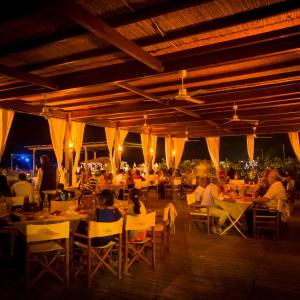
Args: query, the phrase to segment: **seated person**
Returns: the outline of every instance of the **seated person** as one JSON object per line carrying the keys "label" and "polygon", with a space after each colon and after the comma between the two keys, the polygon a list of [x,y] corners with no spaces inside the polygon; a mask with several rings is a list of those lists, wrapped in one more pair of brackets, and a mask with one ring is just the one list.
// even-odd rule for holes
{"label": "seated person", "polygon": [[150,186],[154,186],[158,184],[158,179],[159,181],[157,174],[156,176],[153,169],[151,169],[150,168],[149,173],[146,177],[146,180]]}
{"label": "seated person", "polygon": [[115,181],[117,185],[122,185],[126,183],[126,177],[125,173],[123,169],[120,169],[119,174],[116,176]]}
{"label": "seated person", "polygon": [[99,177],[98,178],[98,185],[106,185],[106,170],[102,170]]}
{"label": "seated person", "polygon": [[199,180],[199,184],[195,190],[195,192],[196,202],[197,202],[201,203],[202,201],[203,192],[205,188],[207,185],[207,181],[206,177],[200,177]]}
{"label": "seated person", "polygon": [[130,189],[134,188],[134,180],[133,176],[132,171],[130,168],[127,172],[126,183],[128,189]]}
{"label": "seated person", "polygon": [[140,180],[145,181],[145,178],[142,176],[141,175],[139,170],[137,169],[136,168],[135,173],[133,176],[134,181],[136,179],[142,179]]}
{"label": "seated person", "polygon": [[[287,199],[287,195],[285,190],[282,184],[280,174],[275,170],[271,170],[267,175],[266,179],[269,187],[266,193],[261,197],[256,198],[254,201],[255,205],[274,210],[278,210],[281,211],[282,206]],[[248,229],[248,233],[252,235],[253,229],[253,211],[249,209],[246,213],[246,218]],[[264,212],[264,215],[268,215],[270,212]]]}
{"label": "seated person", "polygon": [[[137,216],[142,215],[146,215],[147,213],[146,209],[143,203],[139,200],[140,192],[139,190],[134,188],[131,192],[130,195],[130,199],[133,205],[129,211],[128,210],[128,215]],[[133,242],[137,241],[141,241],[145,239],[146,237],[146,231],[140,231],[133,230],[129,231],[129,241]]]}
{"label": "seated person", "polygon": [[90,170],[89,170],[87,174],[86,182],[83,186],[83,192],[87,194],[90,194],[94,192],[96,188],[96,179],[94,174],[92,174]]}
{"label": "seated person", "polygon": [[221,193],[220,192],[220,186],[217,185],[209,181],[209,180],[208,176],[204,176],[202,179],[203,188],[205,186],[204,190],[202,194],[202,198],[201,205],[208,206],[209,206],[209,212],[211,216],[216,217],[218,218],[218,222],[216,226],[214,224],[211,230],[215,233],[221,234],[222,230],[221,226],[222,227],[227,219],[227,215],[225,211],[222,209],[217,207],[215,203],[215,200],[222,200],[223,198]]}
{"label": "seated person", "polygon": [[[97,208],[96,213],[96,221],[99,222],[113,222],[117,221],[122,217],[120,211],[115,207],[114,206],[114,198],[110,190],[104,190],[100,193],[100,197],[104,202],[104,203],[103,207]],[[111,236],[95,238],[92,239],[92,246],[94,247],[98,247],[103,246],[107,244],[114,239],[115,235],[111,235]],[[76,230],[77,233],[81,233],[82,234],[87,235],[88,231],[88,223],[84,221],[81,221],[78,226]],[[82,238],[75,237],[75,241],[76,240],[82,243],[87,243],[87,240],[86,240]]]}
{"label": "seated person", "polygon": [[8,184],[7,177],[4,175],[0,175],[0,196],[11,196],[11,194]]}
{"label": "seated person", "polygon": [[26,176],[24,173],[20,173],[18,177],[19,179],[19,181],[15,183],[11,186],[11,195],[14,196],[29,196],[29,201],[32,202],[33,202],[33,196],[34,190],[32,184],[27,181],[26,180]]}

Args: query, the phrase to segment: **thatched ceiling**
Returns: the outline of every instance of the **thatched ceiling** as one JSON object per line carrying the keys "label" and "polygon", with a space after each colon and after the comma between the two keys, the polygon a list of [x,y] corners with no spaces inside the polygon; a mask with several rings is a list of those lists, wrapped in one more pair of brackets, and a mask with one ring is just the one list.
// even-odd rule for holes
{"label": "thatched ceiling", "polygon": [[[183,137],[187,127],[190,136],[227,135],[251,134],[253,125],[244,121],[223,125],[233,114],[232,106],[234,101],[239,105],[237,113],[240,118],[262,120],[257,129],[257,133],[274,133],[300,129],[300,64],[300,1],[258,0],[199,0],[195,1],[153,0],[93,0],[71,1],[67,0],[41,1],[36,0],[20,2],[9,0],[0,20],[0,106],[39,115],[45,94],[53,115],[63,117],[69,114],[73,119],[100,126],[118,126],[136,132],[145,131],[143,115],[147,115],[147,123],[153,133],[162,136],[169,134]],[[204,100],[204,105],[184,100],[173,100],[181,83],[178,71],[182,69],[188,69],[185,85],[189,93],[195,93],[194,98]]]}

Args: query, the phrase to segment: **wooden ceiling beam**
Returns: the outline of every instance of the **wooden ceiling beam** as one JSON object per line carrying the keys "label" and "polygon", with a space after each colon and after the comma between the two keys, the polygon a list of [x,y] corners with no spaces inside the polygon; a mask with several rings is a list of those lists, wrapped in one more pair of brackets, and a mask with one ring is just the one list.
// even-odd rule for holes
{"label": "wooden ceiling beam", "polygon": [[[261,121],[267,119],[264,117],[269,116],[279,118],[279,115],[287,115],[291,114],[299,113],[300,109],[300,104],[298,103],[290,107],[270,107],[267,111],[265,108],[261,109],[257,109],[253,108],[253,110],[242,111],[238,112],[239,118],[258,119]],[[148,118],[147,123],[150,125],[155,125],[186,122],[192,121],[190,117],[185,116],[183,117],[161,118]],[[232,118],[232,111],[227,112],[222,112],[216,113],[214,112],[210,113],[206,113],[200,114],[200,120],[213,120],[211,121],[221,120],[225,122],[225,118]],[[132,127],[136,126],[138,127],[143,125],[143,120],[131,120],[119,122],[121,127]]]}
{"label": "wooden ceiling beam", "polygon": [[[166,106],[166,104],[167,106],[169,101],[163,100],[159,98],[154,95],[140,89],[125,82],[116,82],[117,85],[136,94],[140,95],[149,100],[151,100],[157,102]],[[183,107],[178,105],[172,105],[171,104],[170,109],[173,109],[189,116],[198,118],[199,116],[195,113],[191,111],[187,110]]]}
{"label": "wooden ceiling beam", "polygon": [[[233,49],[226,49],[215,52],[202,52],[203,47],[180,51],[173,55],[171,54],[157,57],[162,60],[165,67],[165,72],[170,73],[182,69],[211,68],[218,65],[227,64],[267,56],[276,55],[284,52],[299,51],[300,47],[300,36],[284,37],[274,41],[266,41],[257,44],[241,46]],[[59,76],[58,77],[63,89],[74,88],[80,86],[82,87],[94,84],[110,84],[116,81],[127,81],[136,79],[142,77],[152,75],[150,71],[143,66],[130,62],[112,66],[93,69],[91,70],[81,71]]]}
{"label": "wooden ceiling beam", "polygon": [[[209,32],[214,30],[223,29],[229,26],[236,26],[244,23],[269,17],[276,15],[281,12],[283,13],[291,11],[299,7],[299,3],[291,1],[289,3],[285,2],[276,3],[269,6],[263,7],[248,11],[243,12],[217,19],[215,19],[189,26],[168,32],[163,38],[161,35],[139,39],[135,41],[140,47],[146,47],[160,44],[160,43],[172,41],[187,37]],[[108,54],[116,50],[110,47],[102,49],[94,49],[71,55],[67,57],[55,59],[30,65],[24,66],[29,71],[39,69],[53,65],[69,63],[83,59],[95,57]],[[261,36],[261,40],[266,39],[270,39],[274,37],[274,34],[279,34],[283,31],[289,35],[299,32],[299,26],[295,26],[289,28],[281,29],[270,32],[259,34]],[[188,2],[192,2],[190,7],[192,7],[197,1],[178,1],[182,5],[186,4],[188,7]],[[107,21],[113,28],[120,25],[114,21],[110,22],[109,20]],[[255,41],[255,35],[247,37],[249,43]],[[169,10],[173,7],[175,11],[177,10],[176,3],[172,3],[172,5],[165,3],[169,5]],[[151,15],[151,11],[147,11],[144,15],[149,17]],[[235,39],[232,43],[238,43],[240,39]],[[135,16],[139,18],[140,16],[137,10]],[[164,14],[164,10],[161,10],[160,16]],[[135,22],[134,18],[131,19],[131,24]],[[177,8],[182,9],[179,3]],[[157,9],[159,9],[160,4],[157,4]],[[15,49],[22,49],[20,46]],[[141,21],[148,18],[142,18]],[[15,52],[13,50],[7,53]],[[198,1],[198,5],[202,3]],[[128,16],[124,18],[128,20]],[[63,38],[67,38],[64,35]],[[80,32],[77,33],[79,36]]]}
{"label": "wooden ceiling beam", "polygon": [[44,87],[48,89],[54,90],[58,89],[58,85],[53,78],[47,78],[33,74],[19,70],[16,68],[11,67],[0,64],[0,74],[16,79],[22,81],[30,83],[36,85]]}
{"label": "wooden ceiling beam", "polygon": [[[105,22],[114,28],[131,24],[164,15],[171,13],[175,11],[194,7],[213,0],[169,0],[157,3],[148,7],[137,9],[133,12],[129,12],[109,19],[105,19]],[[0,52],[0,56],[4,56],[8,54],[31,50],[38,47],[42,47],[52,43],[58,42],[62,40],[69,39],[87,33],[86,29],[79,27],[57,34],[57,33],[43,38],[19,42],[13,45],[6,47],[1,47]],[[101,49],[95,49],[95,52],[91,51],[86,52],[87,56],[78,58],[81,59],[89,57],[92,57],[93,53],[98,56],[97,52],[101,51]],[[57,6],[55,7],[47,7],[41,11],[43,11],[48,14],[51,13],[53,18],[53,8],[57,10]],[[30,15],[30,18],[40,18],[40,12],[35,12]],[[36,69],[48,66],[54,64],[58,64],[53,61],[51,63],[46,65],[42,62],[40,67],[34,68],[32,69]],[[47,2],[51,5],[55,1],[51,0]],[[67,63],[67,61],[62,58],[61,63]],[[109,53],[112,49],[108,48],[105,53]],[[58,6],[63,2],[57,0]],[[68,61],[73,60],[70,55]],[[26,8],[28,8],[27,4]]]}
{"label": "wooden ceiling beam", "polygon": [[[197,48],[190,50],[179,51],[176,57],[169,55],[158,56],[159,59],[168,64],[167,73],[174,72],[181,68],[211,68],[217,65],[235,63],[233,62],[255,59],[257,55],[261,56],[266,55],[275,55],[284,51],[296,51],[299,47],[299,36],[286,37],[282,37],[284,31],[279,35],[273,35],[273,39],[258,43],[261,39],[260,35],[255,36],[258,45],[254,44],[248,45],[248,37],[239,39],[239,44],[235,44],[236,48],[226,49],[230,46],[230,42],[225,42]],[[100,84],[111,84],[116,81],[122,81],[135,80],[145,76],[153,75],[153,73],[145,66],[130,62],[111,66],[92,69],[56,76],[55,78],[60,84],[62,89],[68,89],[81,87]],[[29,95],[33,95],[38,92],[28,87],[26,88],[3,92],[1,93],[0,97],[5,99],[13,97],[19,97]],[[219,50],[214,54],[214,49]],[[169,57],[173,57],[171,61]],[[42,90],[37,93],[42,93]]]}
{"label": "wooden ceiling beam", "polygon": [[142,48],[130,40],[125,37],[116,30],[103,21],[98,17],[90,13],[85,9],[77,3],[68,1],[65,6],[63,10],[72,20],[86,29],[97,37],[118,48],[125,53],[156,71],[161,73],[164,69],[164,68],[160,60],[152,56]]}

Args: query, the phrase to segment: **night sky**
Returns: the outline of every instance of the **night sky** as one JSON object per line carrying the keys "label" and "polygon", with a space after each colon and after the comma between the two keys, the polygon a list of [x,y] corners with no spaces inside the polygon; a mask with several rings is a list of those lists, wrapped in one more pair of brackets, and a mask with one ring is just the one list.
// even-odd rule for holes
{"label": "night sky", "polygon": [[[43,118],[38,116],[16,113],[12,125],[8,138],[4,155],[1,164],[3,166],[10,166],[10,153],[32,153],[23,148],[26,145],[46,145],[51,144],[48,122]],[[255,139],[255,157],[263,153],[281,157],[283,156],[283,143],[285,146],[285,155],[295,157],[291,148],[287,134],[272,135],[273,139]],[[220,159],[223,160],[226,158],[233,161],[243,160],[247,159],[246,140],[245,136],[237,137],[222,137],[220,145]],[[191,141],[186,144],[182,160],[191,159],[209,159],[209,155],[204,137],[197,141]],[[94,142],[105,141],[105,135],[104,128],[87,125],[85,131],[84,138],[84,142]],[[122,159],[130,164],[143,162],[142,149],[125,149]],[[164,156],[164,138],[158,138],[157,151],[157,161],[160,161]],[[140,135],[133,133],[129,133],[125,141],[140,143]],[[108,150],[106,151],[98,151],[96,156],[108,156]],[[55,162],[55,158],[53,152],[48,152],[52,161]],[[93,153],[89,153],[89,159],[93,157]],[[41,151],[37,153],[37,156],[45,152]]]}

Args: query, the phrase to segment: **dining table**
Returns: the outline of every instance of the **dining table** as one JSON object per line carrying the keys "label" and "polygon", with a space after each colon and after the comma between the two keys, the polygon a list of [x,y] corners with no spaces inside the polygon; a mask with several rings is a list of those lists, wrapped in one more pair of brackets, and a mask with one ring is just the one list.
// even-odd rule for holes
{"label": "dining table", "polygon": [[253,205],[253,201],[254,199],[252,195],[250,196],[236,197],[232,197],[232,195],[225,195],[224,199],[222,200],[216,200],[215,203],[218,207],[222,208],[226,213],[230,223],[219,235],[223,235],[232,228],[234,227],[238,233],[246,239],[247,239],[247,237],[243,232],[243,227],[241,223],[240,222],[241,219],[244,215],[247,210],[248,209]]}

